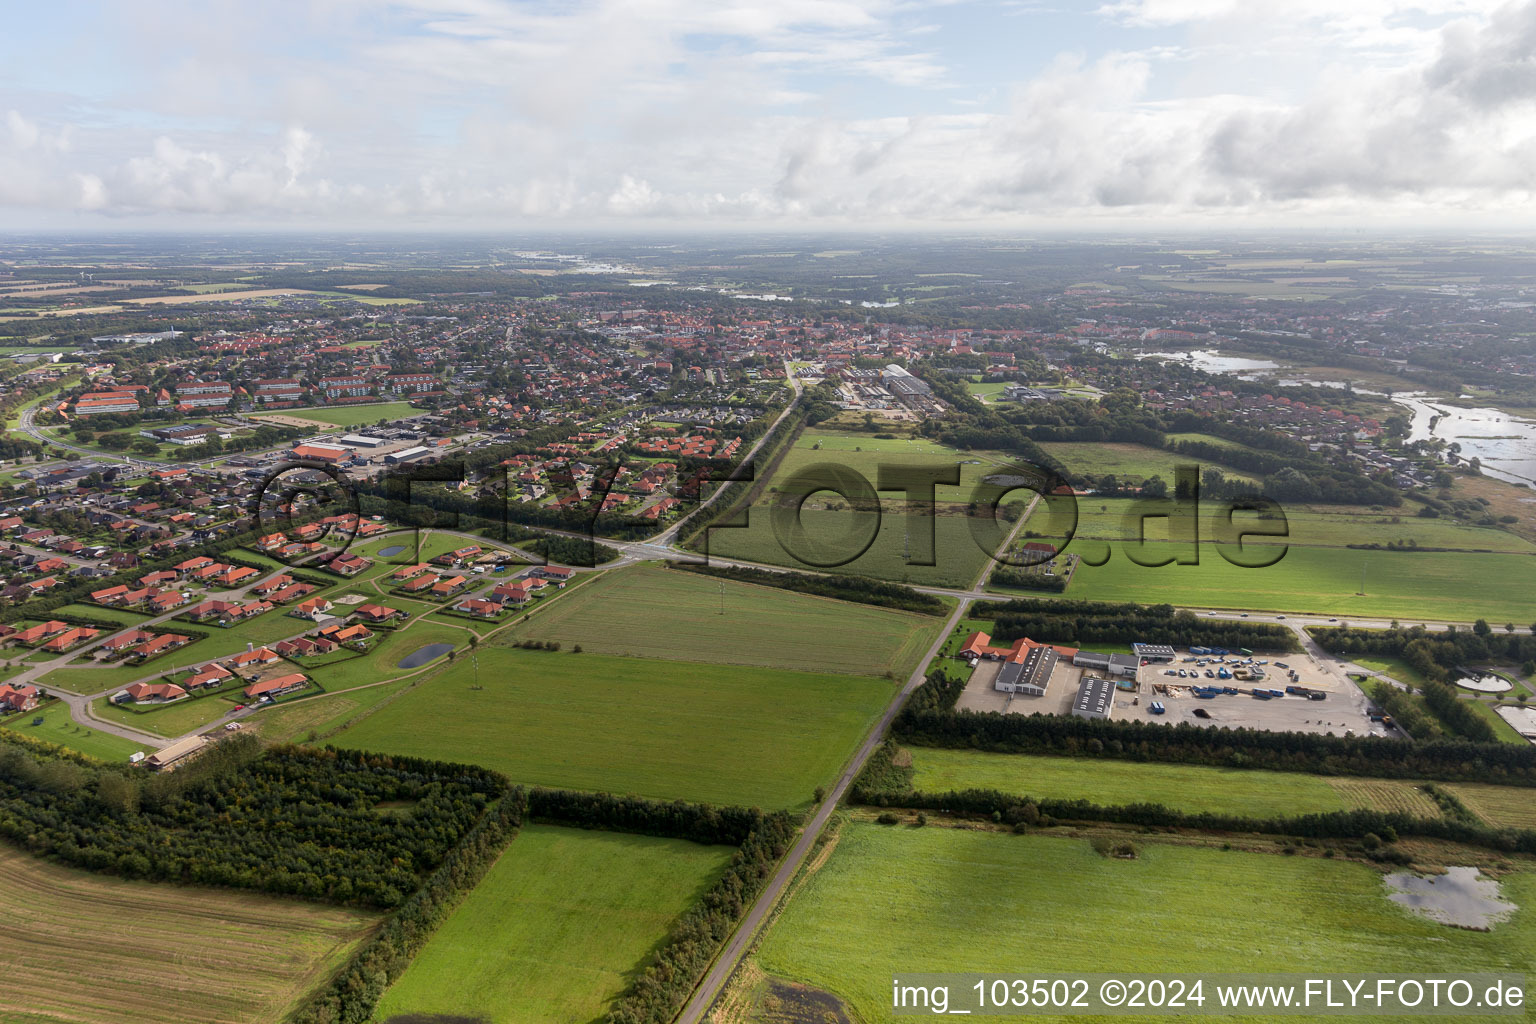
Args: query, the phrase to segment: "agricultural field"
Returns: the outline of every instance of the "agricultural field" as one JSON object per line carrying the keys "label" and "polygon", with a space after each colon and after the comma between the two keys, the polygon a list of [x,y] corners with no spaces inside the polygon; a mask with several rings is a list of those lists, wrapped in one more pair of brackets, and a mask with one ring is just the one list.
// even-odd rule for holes
{"label": "agricultural field", "polygon": [[380,1003],[375,1017],[384,1021],[399,1013],[439,1014],[496,1024],[563,1024],[600,1019],[656,945],[668,935],[675,921],[721,873],[734,851],[725,846],[704,846],[680,840],[532,825],[522,829],[484,879],[449,916]]}
{"label": "agricultural field", "polygon": [[521,783],[768,808],[805,807],[817,785],[829,784],[896,689],[894,682],[876,678],[583,654],[541,652],[482,646],[478,653],[478,690],[473,659],[461,656],[442,671],[337,735],[332,742],[340,746],[483,764]]}
{"label": "agricultural field", "polygon": [[[1269,972],[1335,973],[1493,971],[1527,973],[1536,968],[1536,872],[1527,870],[1502,877],[1502,896],[1520,907],[1512,919],[1485,932],[1456,929],[1418,916],[1388,900],[1379,871],[1361,864],[1306,856],[1293,857],[1138,841],[1136,860],[1100,857],[1086,840],[929,827],[918,829],[849,822],[825,863],[801,884],[761,940],[756,965],[770,975],[806,983],[845,999],[858,1020],[871,1024],[896,1020],[890,1009],[891,977],[898,971],[959,972],[986,969],[998,950],[1045,950],[1052,972],[1088,971],[1137,973],[1222,972],[1248,963]],[[985,879],[985,898],[977,898],[979,880]]]}
{"label": "agricultural field", "polygon": [[242,1024],[252,1020],[278,1021],[343,963],[377,920],[375,915],[350,909],[219,890],[130,881],[63,868],[0,845],[0,931],[25,950],[25,982],[0,986],[0,1019],[21,1022],[48,1021],[57,1024],[115,1024],[127,1020],[158,1024]]}
{"label": "agricultural field", "polygon": [[1442,787],[1454,794],[1472,811],[1496,826],[1529,829],[1536,828],[1536,792],[1526,788],[1470,783],[1447,783]]}
{"label": "agricultural field", "polygon": [[[309,420],[322,424],[351,428],[366,424],[374,424],[382,419],[392,421],[420,414],[423,410],[413,407],[407,402],[387,402],[374,404],[289,409],[278,415]],[[268,417],[256,413],[252,418],[260,420]]]}
{"label": "agricultural field", "polygon": [[[1398,618],[1406,624],[1440,619],[1451,613],[1456,619],[1487,618],[1490,622],[1523,621],[1529,617],[1529,602],[1521,588],[1536,563],[1501,554],[1433,553],[1400,553],[1291,546],[1277,564],[1262,568],[1246,568],[1229,564],[1209,544],[1203,548],[1199,566],[1173,565],[1146,567],[1132,563],[1117,544],[1107,565],[1079,565],[1065,599],[1175,604],[1181,606],[1319,613],[1341,617]],[[1446,608],[1445,594],[1458,595],[1453,613]],[[1071,548],[1088,555],[1095,541]],[[1360,596],[1362,569],[1366,578],[1366,595]]]}
{"label": "agricultural field", "polygon": [[[768,489],[749,511],[743,528],[714,528],[708,533],[709,554],[815,571],[858,574],[886,580],[933,586],[970,587],[982,570],[990,552],[974,539],[967,507],[984,477],[1007,469],[1010,458],[995,452],[961,452],[922,438],[876,438],[869,435],[814,429],[803,431],[785,457]],[[878,485],[881,466],[904,468],[958,467],[960,484],[936,486],[934,515],[906,513],[904,492],[897,490],[880,492],[882,513],[877,524],[873,512],[852,510],[845,500],[829,493],[816,493],[802,508],[798,526],[781,542],[771,519],[771,507],[776,496],[801,471],[824,462],[844,466],[862,475],[872,487]],[[918,557],[930,526],[935,533],[934,565],[908,564],[908,551]],[[989,522],[985,524],[999,542],[1011,523],[1004,523],[1002,532]],[[1018,501],[1025,504],[1032,495],[1019,491]],[[821,565],[843,559],[844,565]]]}
{"label": "agricultural field", "polygon": [[[1403,813],[1428,818],[1441,817],[1441,810],[1420,785],[1408,780],[1349,777],[1330,777],[1326,780],[1338,793],[1349,808]],[[1527,796],[1536,797],[1536,792],[1525,790]]]}
{"label": "agricultural field", "polygon": [[553,640],[599,653],[868,675],[908,676],[942,622],[936,618],[702,576],[689,572],[642,565],[608,572],[492,641],[504,644],[526,639]]}
{"label": "agricultural field", "polygon": [[[34,711],[21,713],[0,723],[0,730],[64,746],[75,751],[109,762],[123,762],[132,754],[145,748],[144,744],[125,739],[78,722],[73,717],[67,703],[58,701]],[[39,725],[32,724],[40,716],[43,720]]]}

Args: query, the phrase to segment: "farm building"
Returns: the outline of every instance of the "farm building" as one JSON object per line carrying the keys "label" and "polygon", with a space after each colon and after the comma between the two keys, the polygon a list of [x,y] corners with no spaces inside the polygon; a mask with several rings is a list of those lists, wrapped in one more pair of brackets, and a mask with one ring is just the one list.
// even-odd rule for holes
{"label": "farm building", "polygon": [[208,743],[203,736],[192,736],[172,744],[146,757],[144,763],[153,768],[163,768],[182,760],[202,749]]}
{"label": "farm building", "polygon": [[1072,716],[1088,719],[1108,719],[1112,716],[1116,686],[1113,681],[1103,678],[1085,675],[1081,681],[1070,711]]}
{"label": "farm building", "polygon": [[999,671],[993,686],[998,691],[1038,696],[1045,695],[1053,671],[1058,661],[1058,651],[1046,646],[1037,646],[1026,649],[1021,659],[1008,658]]}

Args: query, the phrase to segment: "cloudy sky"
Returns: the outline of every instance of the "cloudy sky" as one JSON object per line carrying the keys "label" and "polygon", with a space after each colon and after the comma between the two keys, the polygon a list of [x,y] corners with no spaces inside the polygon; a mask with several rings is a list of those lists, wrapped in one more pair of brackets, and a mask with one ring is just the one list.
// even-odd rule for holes
{"label": "cloudy sky", "polygon": [[1536,4],[1459,0],[997,0],[981,3],[904,0],[402,0],[48,2],[9,5],[0,39],[0,227],[509,227],[672,225],[845,228],[1320,225],[1536,226]]}

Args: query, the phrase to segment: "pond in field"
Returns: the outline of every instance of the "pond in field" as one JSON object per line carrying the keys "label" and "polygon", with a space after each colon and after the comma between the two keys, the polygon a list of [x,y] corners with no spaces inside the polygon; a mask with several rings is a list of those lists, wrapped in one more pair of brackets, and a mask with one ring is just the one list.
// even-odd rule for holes
{"label": "pond in field", "polygon": [[1482,877],[1476,867],[1450,867],[1444,875],[1424,876],[1403,872],[1387,875],[1385,880],[1390,890],[1389,899],[1438,922],[1466,928],[1486,929],[1505,920],[1517,909],[1516,905],[1500,898],[1500,886],[1496,879]]}
{"label": "pond in field", "polygon": [[1280,364],[1270,360],[1226,355],[1214,349],[1196,349],[1198,350],[1141,353],[1138,358],[1156,358],[1187,363],[1209,373],[1242,373],[1278,369]]}
{"label": "pond in field", "polygon": [[408,655],[397,663],[397,668],[408,669],[422,666],[453,649],[454,645],[450,643],[434,643],[419,648]]}
{"label": "pond in field", "polygon": [[405,545],[401,544],[396,544],[381,549],[378,553],[380,557],[387,558],[395,556],[405,550]]}

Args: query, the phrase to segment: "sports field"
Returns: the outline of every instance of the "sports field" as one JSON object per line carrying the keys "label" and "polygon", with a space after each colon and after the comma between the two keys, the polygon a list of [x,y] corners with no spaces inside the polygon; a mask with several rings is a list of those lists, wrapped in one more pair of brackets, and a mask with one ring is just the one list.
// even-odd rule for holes
{"label": "sports field", "polygon": [[717,579],[683,571],[643,565],[608,572],[496,638],[502,644],[524,639],[553,640],[599,653],[864,675],[908,676],[942,624],[937,618]]}
{"label": "sports field", "polygon": [[497,1024],[565,1024],[598,1020],[654,948],[667,937],[675,921],[721,873],[734,851],[725,846],[703,846],[685,841],[532,825],[522,829],[478,887],[456,908],[381,1001],[375,1019],[406,1013],[441,1014]]}
{"label": "sports field", "polygon": [[894,692],[896,683],[878,678],[581,654],[540,652],[481,646],[478,654],[479,690],[472,659],[461,655],[452,665],[333,738],[335,745],[481,764],[507,774],[514,782],[775,809],[808,805],[816,786],[829,784]]}
{"label": "sports field", "polygon": [[1387,899],[1379,872],[1360,864],[1303,856],[1293,857],[1141,842],[1136,860],[1100,857],[1086,841],[1061,837],[853,823],[846,825],[828,861],[792,896],[761,942],[757,960],[767,973],[812,984],[844,998],[865,1024],[899,1020],[891,1011],[891,976],[904,971],[949,972],[1016,969],[1019,958],[1058,973],[1077,971],[1153,973],[1236,971],[1347,973],[1494,971],[1528,973],[1536,968],[1536,874],[1529,870],[1503,877],[1503,896],[1522,909],[1487,933],[1456,929],[1417,916]]}
{"label": "sports field", "polygon": [[[299,408],[287,410],[277,416],[296,418],[343,427],[353,427],[365,424],[375,424],[381,419],[392,421],[419,414],[424,410],[412,407],[408,402],[385,402],[385,403],[327,407]],[[251,418],[262,419],[268,417],[257,413]]]}
{"label": "sports field", "polygon": [[24,963],[24,971],[0,988],[0,1019],[18,1022],[51,1021],[60,1024],[119,1024],[124,1021],[164,1024],[233,1024],[284,1019],[291,1008],[341,964],[377,918],[355,910],[221,890],[136,882],[62,868],[0,845],[0,932]]}
{"label": "sports field", "polygon": [[[110,762],[125,762],[130,755],[147,747],[144,743],[137,743],[77,722],[71,715],[69,707],[61,700],[44,708],[14,716],[6,720],[3,729],[21,735],[61,745],[73,750]],[[40,725],[32,724],[38,717],[44,719]]]}

